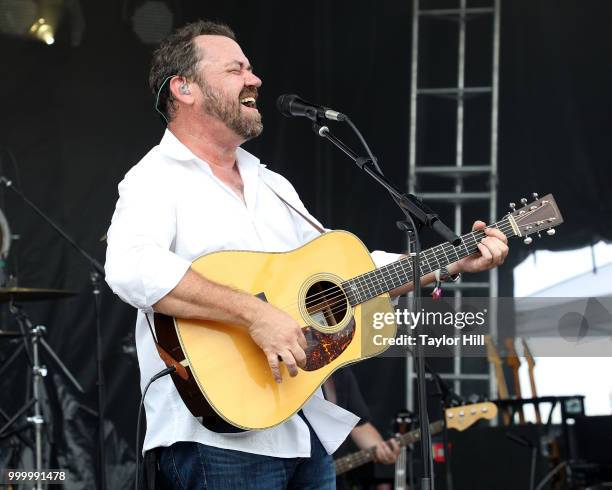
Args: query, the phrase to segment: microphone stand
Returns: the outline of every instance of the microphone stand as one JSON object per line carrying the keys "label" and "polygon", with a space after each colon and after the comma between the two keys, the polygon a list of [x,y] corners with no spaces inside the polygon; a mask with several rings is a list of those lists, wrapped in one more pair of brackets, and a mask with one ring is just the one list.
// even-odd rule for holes
{"label": "microphone stand", "polygon": [[445,461],[446,489],[449,490],[453,490],[453,483],[451,463],[451,452],[448,434],[448,428],[446,422],[446,409],[450,407],[452,399],[457,399],[462,400],[453,393],[450,387],[441,377],[438,373],[432,370],[425,361],[425,367],[432,377],[437,388],[437,393],[433,394],[440,397],[440,406],[444,422],[442,432]]}
{"label": "microphone stand", "polygon": [[50,218],[17,188],[13,185],[12,181],[3,176],[0,176],[0,184],[11,190],[16,194],[66,241],[90,264],[92,270],[90,274],[90,279],[95,308],[96,340],[97,380],[98,444],[98,479],[100,486],[100,490],[106,490],[105,460],[103,420],[104,414],[104,381],[102,361],[101,323],[100,316],[101,312],[100,307],[100,280],[104,275],[104,267],[94,258],[83,249]]}
{"label": "microphone stand", "polygon": [[[461,244],[461,239],[446,226],[432,210],[427,207],[414,195],[400,192],[381,172],[373,156],[367,157],[360,157],[350,148],[332,134],[327,126],[323,125],[323,118],[317,117],[313,122],[313,129],[315,133],[329,141],[354,161],[356,165],[389,192],[406,217],[406,221],[398,222],[398,227],[408,233],[408,245],[414,240],[414,251],[409,251],[413,266],[413,307],[415,312],[420,311],[421,305],[420,258],[421,248],[418,232],[423,227],[431,228],[454,246]],[[421,443],[423,463],[423,475],[421,481],[421,490],[433,490],[433,462],[431,452],[431,437],[427,412],[427,396],[425,370],[425,352],[422,343],[417,342],[415,359],[419,406],[419,419],[421,435]],[[354,125],[345,118],[367,149],[367,145]]]}

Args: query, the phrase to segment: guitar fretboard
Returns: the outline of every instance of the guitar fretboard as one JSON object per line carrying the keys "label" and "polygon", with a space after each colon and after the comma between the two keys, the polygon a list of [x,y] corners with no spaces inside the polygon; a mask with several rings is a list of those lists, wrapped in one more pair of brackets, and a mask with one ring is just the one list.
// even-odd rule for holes
{"label": "guitar fretboard", "polygon": [[[409,257],[405,257],[388,265],[376,269],[343,282],[342,286],[352,307],[411,282],[413,278],[412,259]],[[437,270],[470,255],[478,252],[477,244],[484,238],[485,234],[481,229],[466,234],[461,237],[461,242],[457,247],[445,242],[421,252],[420,257],[420,277]],[[516,236],[508,216],[500,221],[487,227],[500,229],[507,237]]]}
{"label": "guitar fretboard", "polygon": [[[336,474],[338,475],[342,474],[362,465],[374,460],[376,449],[376,447],[371,447],[337,459],[335,460]],[[400,446],[404,446],[420,441],[420,429],[417,429],[397,437],[396,438]],[[430,433],[433,435],[440,433],[443,428],[443,421],[437,421],[430,424]]]}

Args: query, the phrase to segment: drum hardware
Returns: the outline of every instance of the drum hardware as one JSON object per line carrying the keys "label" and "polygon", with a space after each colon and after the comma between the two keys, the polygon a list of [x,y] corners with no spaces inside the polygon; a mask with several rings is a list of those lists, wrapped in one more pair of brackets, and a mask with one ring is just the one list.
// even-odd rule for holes
{"label": "drum hardware", "polygon": [[[9,310],[19,326],[21,332],[10,332],[3,337],[10,338],[22,337],[23,343],[0,369],[0,375],[18,357],[21,352],[25,350],[30,370],[32,395],[29,399],[0,429],[0,439],[20,434],[29,427],[33,427],[35,438],[34,443],[35,471],[40,472],[43,468],[43,430],[48,420],[43,412],[41,401],[43,390],[43,379],[49,374],[46,366],[42,364],[42,351],[49,357],[78,392],[85,393],[82,387],[44,338],[47,328],[42,325],[33,325],[30,319],[20,306],[11,301],[9,305]],[[34,413],[26,418],[26,423],[19,426],[14,425],[32,408]],[[31,447],[31,441],[21,437],[20,438],[25,444]],[[38,482],[35,486],[36,490],[42,489],[42,482]],[[42,290],[34,290],[39,297]],[[73,293],[62,292],[64,297]],[[33,296],[29,296],[28,300],[33,301]],[[7,415],[3,413],[3,418],[8,419]]]}
{"label": "drum hardware", "polygon": [[8,287],[0,287],[0,302],[19,301],[19,302],[49,300],[68,297],[76,295],[77,293],[73,291],[56,289],[40,288]]}

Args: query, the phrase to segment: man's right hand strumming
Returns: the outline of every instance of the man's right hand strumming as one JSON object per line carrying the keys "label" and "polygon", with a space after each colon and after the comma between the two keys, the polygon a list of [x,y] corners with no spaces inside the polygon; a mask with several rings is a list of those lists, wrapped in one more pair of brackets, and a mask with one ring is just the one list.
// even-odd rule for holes
{"label": "man's right hand strumming", "polygon": [[306,356],[305,351],[307,343],[301,327],[291,316],[279,309],[263,302],[255,320],[248,328],[249,334],[257,345],[263,350],[275,380],[278,384],[282,381],[279,362],[283,360],[292,378],[298,374],[297,366],[304,367],[306,363]]}

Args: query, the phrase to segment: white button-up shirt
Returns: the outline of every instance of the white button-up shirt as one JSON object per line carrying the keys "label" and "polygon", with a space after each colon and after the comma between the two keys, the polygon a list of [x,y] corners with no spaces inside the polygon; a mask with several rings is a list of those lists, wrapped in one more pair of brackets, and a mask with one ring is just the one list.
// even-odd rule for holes
{"label": "white button-up shirt", "polygon": [[[265,168],[258,159],[241,148],[237,149],[237,163],[244,185],[244,203],[231,189],[215,176],[207,163],[197,157],[168,130],[159,144],[128,172],[119,186],[119,197],[109,230],[106,263],[106,279],[112,290],[126,302],[138,309],[136,325],[136,342],[142,389],[153,375],[166,367],[158,355],[145,316],[155,303],[171,291],[181,280],[193,260],[206,253],[226,249],[284,252],[297,248],[317,236],[318,232],[277,197],[268,186],[301,211],[310,217],[292,185],[280,175]],[[309,429],[301,418],[295,415],[285,422],[270,429],[232,434],[215,433],[206,429],[186,408],[170,377],[166,376],[151,384],[145,400],[147,427],[143,451],[181,441],[192,441],[216,447],[278,457],[308,457],[310,453]],[[325,400],[319,388],[303,407],[303,413],[330,455],[341,444],[358,420],[353,414]],[[379,266],[397,259],[398,255],[375,251],[372,256]]]}

